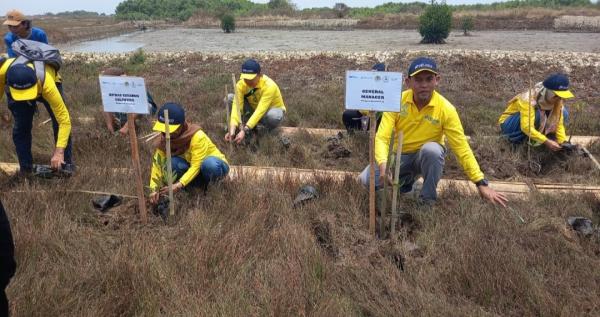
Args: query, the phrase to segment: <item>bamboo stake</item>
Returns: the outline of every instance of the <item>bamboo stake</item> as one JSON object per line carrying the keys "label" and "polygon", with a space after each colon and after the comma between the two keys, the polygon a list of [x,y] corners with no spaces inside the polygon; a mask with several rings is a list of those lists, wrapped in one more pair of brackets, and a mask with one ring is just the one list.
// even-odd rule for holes
{"label": "bamboo stake", "polygon": [[138,200],[138,205],[140,212],[140,217],[143,223],[147,223],[147,213],[143,186],[142,182],[140,162],[139,155],[137,139],[136,135],[135,122],[135,114],[131,113],[128,113],[128,123],[127,121],[128,127],[130,140],[132,153],[132,160],[135,173],[136,181],[136,185]]}
{"label": "bamboo stake", "polygon": [[[236,106],[240,122],[240,129],[243,129],[244,125],[244,121],[242,115],[244,110],[240,109],[240,106],[238,102],[236,85],[236,81],[235,74],[232,73],[232,81],[234,92],[234,102]],[[235,133],[235,131],[232,132]]]}
{"label": "bamboo stake", "polygon": [[383,179],[383,200],[381,205],[380,216],[380,225],[379,236],[383,238],[383,232],[384,214],[387,210],[388,190],[388,184],[387,177],[392,164],[388,163],[391,162],[393,155],[393,147],[395,138],[395,134],[393,128],[390,138],[390,143],[388,149],[388,158],[384,177],[380,177],[380,179]]}
{"label": "bamboo stake", "polygon": [[597,168],[599,171],[600,169],[600,164],[587,148],[584,146],[582,146],[582,149],[586,155],[590,158]]}
{"label": "bamboo stake", "polygon": [[[233,136],[230,126],[231,122],[230,110],[229,108],[228,95],[228,88],[226,84],[225,87],[225,95],[224,104],[226,111],[226,126],[227,130],[229,133],[230,137],[234,137]],[[230,157],[233,151],[233,146],[231,142],[229,142],[229,155]],[[233,133],[235,132],[234,130]]]}
{"label": "bamboo stake", "polygon": [[370,123],[370,129],[369,152],[370,168],[369,191],[369,230],[370,234],[374,236],[376,232],[376,206],[375,199],[376,201],[375,188],[375,168],[374,153],[375,131],[375,124],[376,119],[373,111],[369,111]]}
{"label": "bamboo stake", "polygon": [[399,183],[399,178],[401,161],[403,138],[403,131],[401,130],[398,135],[397,146],[396,159],[395,163],[394,180],[392,201],[392,205],[391,228],[391,235],[395,234],[396,219],[398,215],[397,210],[397,203],[400,184]]}
{"label": "bamboo stake", "polygon": [[170,216],[175,216],[174,204],[172,182],[173,175],[171,161],[170,133],[169,122],[169,117],[168,110],[164,110],[165,125],[166,143],[165,148],[166,146],[167,166],[168,190],[169,204]]}

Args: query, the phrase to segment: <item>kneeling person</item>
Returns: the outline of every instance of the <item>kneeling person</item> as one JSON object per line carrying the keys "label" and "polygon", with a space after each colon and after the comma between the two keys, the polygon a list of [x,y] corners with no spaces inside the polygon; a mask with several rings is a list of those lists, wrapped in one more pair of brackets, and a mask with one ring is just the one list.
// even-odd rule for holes
{"label": "kneeling person", "polygon": [[[286,109],[279,87],[272,79],[261,73],[261,69],[259,63],[253,59],[249,59],[244,62],[242,66],[242,72],[239,80],[236,85],[236,91],[237,103],[234,99],[234,95],[230,94],[227,101],[232,103],[231,118],[229,124],[229,131],[225,136],[225,140],[229,142],[233,140],[237,143],[240,144],[259,123],[269,130],[273,130],[279,126],[283,120]],[[236,129],[240,124],[243,117],[245,124],[237,134],[235,134]],[[238,105],[243,108],[238,110]],[[240,119],[240,110],[242,117]]]}
{"label": "kneeling person", "polygon": [[[476,184],[481,196],[495,204],[499,203],[505,207],[506,197],[490,188],[465,137],[461,122],[454,106],[435,90],[440,80],[436,63],[432,59],[421,57],[413,61],[409,68],[406,83],[409,89],[402,93],[400,113],[385,112],[383,118],[376,135],[375,152],[375,159],[380,168],[376,170],[376,189],[381,188],[385,179],[391,132],[398,136],[399,130],[404,132],[401,157],[400,178],[400,193],[406,193],[412,191],[416,179],[419,175],[423,175],[424,181],[420,196],[421,201],[429,205],[433,204],[437,198],[437,186],[442,175],[446,151],[444,144],[445,137],[463,169],[470,180]],[[369,166],[360,174],[360,180],[365,186],[369,186]],[[394,151],[397,151],[397,144],[394,144]]]}
{"label": "kneeling person", "polygon": [[567,140],[564,122],[568,119],[568,111],[563,105],[565,100],[575,96],[569,90],[569,81],[567,76],[563,74],[552,74],[543,81],[538,83],[534,86],[532,91],[526,91],[512,98],[509,102],[507,108],[498,120],[502,135],[513,144],[519,144],[529,138],[538,144],[543,144],[550,150],[554,152],[560,151],[563,145]]}
{"label": "kneeling person", "polygon": [[160,187],[159,181],[164,179],[166,169],[160,162],[166,162],[166,139],[165,135],[166,129],[164,113],[167,109],[169,114],[169,128],[171,140],[171,167],[177,181],[173,185],[173,192],[178,191],[187,186],[199,186],[205,189],[209,184],[225,177],[229,171],[229,166],[225,157],[198,125],[186,122],[184,109],[178,103],[167,103],[158,110],[158,120],[154,125],[153,130],[161,133],[161,137],[157,142],[153,160],[150,183],[150,187],[153,192],[150,196],[150,202],[154,204],[158,203],[160,194],[164,194],[168,192],[167,186]]}

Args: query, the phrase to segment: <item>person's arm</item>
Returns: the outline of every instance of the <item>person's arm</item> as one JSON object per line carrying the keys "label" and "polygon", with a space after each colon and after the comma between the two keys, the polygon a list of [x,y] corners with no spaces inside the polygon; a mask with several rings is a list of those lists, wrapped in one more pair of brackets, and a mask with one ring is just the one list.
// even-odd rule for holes
{"label": "person's arm", "polygon": [[232,102],[232,106],[231,108],[229,128],[233,127],[237,127],[241,122],[240,116],[244,105],[243,101],[243,97],[244,93],[243,90],[244,86],[243,79],[237,82],[235,89],[236,89],[234,99]]}
{"label": "person's arm", "polygon": [[5,46],[7,50],[7,54],[9,58],[13,58],[17,56],[16,55],[12,49],[13,38],[10,32],[6,34],[4,38]]}
{"label": "person's arm", "polygon": [[108,112],[103,112],[103,117],[105,121],[106,126],[110,133],[115,132],[114,125],[114,116],[112,113]]}
{"label": "person's arm", "polygon": [[538,143],[542,143],[546,142],[547,138],[546,136],[535,129],[535,115],[536,111],[534,107],[530,106],[529,103],[523,100],[519,99],[517,101],[520,114],[520,127],[522,132]]}
{"label": "person's arm", "polygon": [[46,76],[42,94],[43,98],[48,102],[53,113],[58,123],[58,135],[55,147],[64,149],[67,145],[71,130],[71,125],[70,116],[63,99],[54,81],[54,76],[52,76],[50,72],[46,71]]}
{"label": "person's arm", "polygon": [[480,168],[471,148],[464,133],[463,127],[455,108],[452,107],[446,110],[444,115],[445,117],[442,124],[444,133],[448,140],[449,145],[466,175],[471,181],[475,183],[485,178],[484,175]]}
{"label": "person's arm", "polygon": [[183,186],[187,186],[200,172],[201,164],[204,159],[208,156],[208,151],[210,142],[211,142],[207,135],[203,131],[198,131],[192,138],[190,144],[191,157],[189,169],[180,177],[179,181]]}
{"label": "person's arm", "polygon": [[152,161],[151,174],[150,178],[149,187],[154,193],[160,189],[157,180],[159,180],[163,178],[162,171],[163,173],[162,167],[158,165],[158,161],[166,161],[164,156],[166,156],[164,152],[156,148]]}
{"label": "person's arm", "polygon": [[564,115],[561,113],[556,132],[557,142],[559,144],[561,144],[567,141],[566,130],[564,124]]}
{"label": "person's arm", "polygon": [[47,36],[44,30],[40,29],[38,29],[40,34],[39,35],[39,41],[46,44],[49,44]]}
{"label": "person's arm", "polygon": [[245,125],[246,126],[251,129],[253,129],[267,112],[276,96],[277,92],[277,87],[274,85],[270,85],[265,87],[258,104],[254,112]]}

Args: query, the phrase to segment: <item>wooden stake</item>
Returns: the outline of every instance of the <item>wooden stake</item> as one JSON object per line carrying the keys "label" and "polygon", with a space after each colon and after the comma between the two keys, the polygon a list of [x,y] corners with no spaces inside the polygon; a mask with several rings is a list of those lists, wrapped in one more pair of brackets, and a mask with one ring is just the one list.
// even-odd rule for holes
{"label": "wooden stake", "polygon": [[[233,133],[235,133],[235,131],[231,131],[230,123],[231,119],[229,106],[228,97],[228,87],[229,86],[225,85],[225,95],[224,104],[226,111],[226,128],[230,136],[233,137]],[[232,142],[228,142],[229,144],[229,155],[230,157],[233,151],[233,147]]]}
{"label": "wooden stake", "polygon": [[234,92],[234,102],[236,106],[240,122],[240,129],[243,129],[244,125],[244,121],[242,115],[244,110],[240,109],[240,106],[238,102],[236,84],[236,79],[235,74],[232,73],[232,81]]}
{"label": "wooden stake", "polygon": [[171,161],[170,133],[169,122],[169,117],[168,110],[164,110],[165,126],[166,142],[165,149],[166,147],[167,167],[168,189],[169,204],[170,216],[175,216],[172,182],[173,175]]}
{"label": "wooden stake", "polygon": [[375,180],[375,163],[374,156],[375,130],[376,120],[374,111],[369,111],[370,123],[370,131],[369,152],[370,168],[369,191],[369,230],[370,234],[375,235],[376,233],[376,209]]}
{"label": "wooden stake", "polygon": [[582,149],[586,155],[590,158],[597,168],[599,171],[600,169],[600,164],[596,159],[589,151],[585,146],[582,146]]}
{"label": "wooden stake", "polygon": [[[391,166],[390,162],[392,161],[393,155],[393,147],[395,138],[395,134],[393,129],[390,137],[390,141],[388,149],[389,150],[388,154],[388,158],[385,172],[383,188],[383,200],[381,205],[380,216],[380,224],[385,223],[384,218],[384,213],[387,212],[388,190],[388,184],[387,177],[389,173]],[[379,235],[381,239],[383,236],[383,225],[380,225]]]}
{"label": "wooden stake", "polygon": [[395,234],[396,220],[398,216],[397,209],[397,203],[400,184],[399,183],[399,178],[401,162],[401,158],[403,139],[403,131],[400,131],[398,135],[396,156],[394,176],[394,183],[393,188],[392,203],[391,230],[391,235]]}
{"label": "wooden stake", "polygon": [[135,125],[135,114],[131,113],[128,113],[128,123],[127,121],[129,134],[132,153],[132,161],[136,179],[136,187],[138,199],[138,205],[140,212],[140,217],[143,223],[147,223],[147,213],[144,192],[144,188],[142,182],[142,176],[139,155],[137,139]]}

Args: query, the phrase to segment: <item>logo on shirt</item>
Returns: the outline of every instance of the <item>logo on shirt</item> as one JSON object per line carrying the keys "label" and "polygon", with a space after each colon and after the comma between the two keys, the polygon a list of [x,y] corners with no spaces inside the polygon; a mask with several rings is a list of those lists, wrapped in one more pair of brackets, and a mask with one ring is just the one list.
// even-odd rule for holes
{"label": "logo on shirt", "polygon": [[425,114],[424,119],[430,122],[431,124],[438,125],[440,124],[440,121],[439,120],[434,118],[430,115],[426,115]]}
{"label": "logo on shirt", "polygon": [[408,114],[408,110],[409,106],[406,104],[402,104],[399,112],[399,116],[404,117],[406,117]]}

